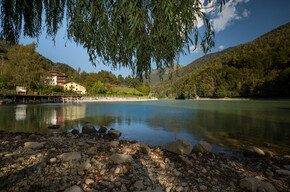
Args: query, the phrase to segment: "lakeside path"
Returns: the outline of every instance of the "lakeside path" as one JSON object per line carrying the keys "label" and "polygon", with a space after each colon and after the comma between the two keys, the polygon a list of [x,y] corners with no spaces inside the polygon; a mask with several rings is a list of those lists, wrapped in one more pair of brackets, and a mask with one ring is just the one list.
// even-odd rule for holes
{"label": "lakeside path", "polygon": [[135,101],[153,101],[158,100],[157,98],[137,97],[119,97],[115,96],[113,97],[109,97],[103,96],[105,97],[96,97],[98,96],[94,97],[93,96],[91,97],[83,97],[80,102],[127,102],[132,101],[130,102]]}
{"label": "lakeside path", "polygon": [[[152,147],[135,141],[117,140],[121,133],[116,130],[108,130],[103,126],[97,131],[93,126],[87,125],[82,134],[75,130],[70,133],[47,134],[33,133],[12,133],[0,131],[0,190],[7,191],[60,191],[71,192],[94,191],[138,191],[159,192],[164,191],[169,192],[173,191],[214,192],[226,191],[230,192],[241,191],[245,188],[255,191],[273,192],[278,191],[289,191],[289,172],[290,156],[260,157],[255,156],[243,159],[229,158],[210,152],[210,145],[202,142],[192,147],[187,141],[179,141],[183,144],[172,143],[167,150],[156,147]],[[184,148],[180,151],[170,152],[176,146]]]}

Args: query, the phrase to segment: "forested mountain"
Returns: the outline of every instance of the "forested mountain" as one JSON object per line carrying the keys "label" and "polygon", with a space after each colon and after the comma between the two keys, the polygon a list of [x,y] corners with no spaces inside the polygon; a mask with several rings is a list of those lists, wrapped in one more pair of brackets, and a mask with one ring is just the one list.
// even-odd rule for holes
{"label": "forested mountain", "polygon": [[180,69],[185,66],[178,64],[176,63],[171,66],[172,67],[167,68],[162,71],[157,69],[151,71],[149,78],[147,79],[144,76],[144,80],[147,80],[149,81],[150,86],[153,86],[160,82],[162,79],[169,78],[173,75],[173,73],[179,69]]}
{"label": "forested mountain", "polygon": [[290,97],[290,91],[290,23],[287,23],[253,41],[218,52],[206,55],[201,58],[196,60],[190,64],[178,70],[178,73],[171,78],[166,78],[152,88],[153,93],[159,97],[184,98],[193,98],[197,95],[203,97]]}

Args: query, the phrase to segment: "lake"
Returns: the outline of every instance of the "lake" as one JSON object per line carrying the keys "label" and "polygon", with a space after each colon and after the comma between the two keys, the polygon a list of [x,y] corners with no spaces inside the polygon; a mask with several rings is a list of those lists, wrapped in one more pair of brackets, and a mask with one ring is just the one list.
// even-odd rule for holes
{"label": "lake", "polygon": [[[167,142],[179,139],[188,139],[193,145],[202,139],[214,144],[214,150],[229,152],[231,149],[240,148],[247,145],[253,145],[283,154],[290,154],[290,101],[281,100],[168,100],[160,100],[158,101],[125,102],[91,103],[69,104],[41,104],[19,105],[0,105],[0,130],[16,132],[61,132],[75,128],[81,129],[82,125],[89,124],[95,125],[98,128],[103,125],[109,128],[114,128],[121,131],[122,135],[121,139],[136,140],[146,143],[153,146],[164,146]],[[62,126],[57,130],[51,130],[46,127],[57,124]],[[266,144],[271,147],[265,147]]]}

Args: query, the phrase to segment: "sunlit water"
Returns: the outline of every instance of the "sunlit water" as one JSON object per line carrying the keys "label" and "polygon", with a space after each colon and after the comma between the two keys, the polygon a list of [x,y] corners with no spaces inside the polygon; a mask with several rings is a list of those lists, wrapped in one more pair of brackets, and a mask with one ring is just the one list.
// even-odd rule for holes
{"label": "sunlit water", "polygon": [[[179,139],[188,139],[193,145],[202,139],[206,140],[215,145],[213,150],[218,151],[222,150],[227,151],[232,148],[240,148],[246,145],[254,145],[262,148],[265,143],[271,144],[269,148],[263,148],[284,154],[290,154],[290,101],[250,100],[208,101],[194,100],[190,101],[174,100],[162,100],[158,101],[101,103],[61,104],[14,105],[0,105],[0,129],[3,130],[16,132],[60,132],[74,128],[80,128],[86,124],[91,124],[97,127],[103,125],[109,128],[115,128],[122,132],[122,139],[137,140],[155,146],[164,146],[167,142]],[[56,124],[61,125],[61,128],[57,130],[51,130],[46,127]]]}

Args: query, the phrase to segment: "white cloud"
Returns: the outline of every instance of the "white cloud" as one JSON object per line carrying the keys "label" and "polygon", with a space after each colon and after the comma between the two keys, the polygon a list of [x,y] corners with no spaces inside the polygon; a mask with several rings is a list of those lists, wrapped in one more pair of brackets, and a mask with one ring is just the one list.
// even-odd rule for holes
{"label": "white cloud", "polygon": [[196,45],[192,45],[190,48],[190,53],[199,53],[202,49],[200,45],[194,46]]}
{"label": "white cloud", "polygon": [[[210,14],[211,20],[213,26],[215,31],[218,32],[223,30],[227,27],[235,20],[239,20],[243,18],[243,17],[247,17],[250,13],[250,11],[246,9],[241,13],[237,10],[237,5],[240,3],[247,3],[251,0],[229,0],[223,7],[222,12],[219,12],[219,9],[215,9],[217,8],[213,5],[216,5],[216,0],[214,0],[209,4],[205,6],[204,5],[204,0],[202,0],[202,11],[207,14]],[[197,18],[197,27],[199,28],[203,26],[203,22],[201,18]]]}
{"label": "white cloud", "polygon": [[242,14],[244,18],[245,17],[248,17],[250,13],[250,11],[246,9],[245,9]]}
{"label": "white cloud", "polygon": [[219,47],[220,50],[223,50],[224,48],[223,44],[222,46],[221,44]]}

